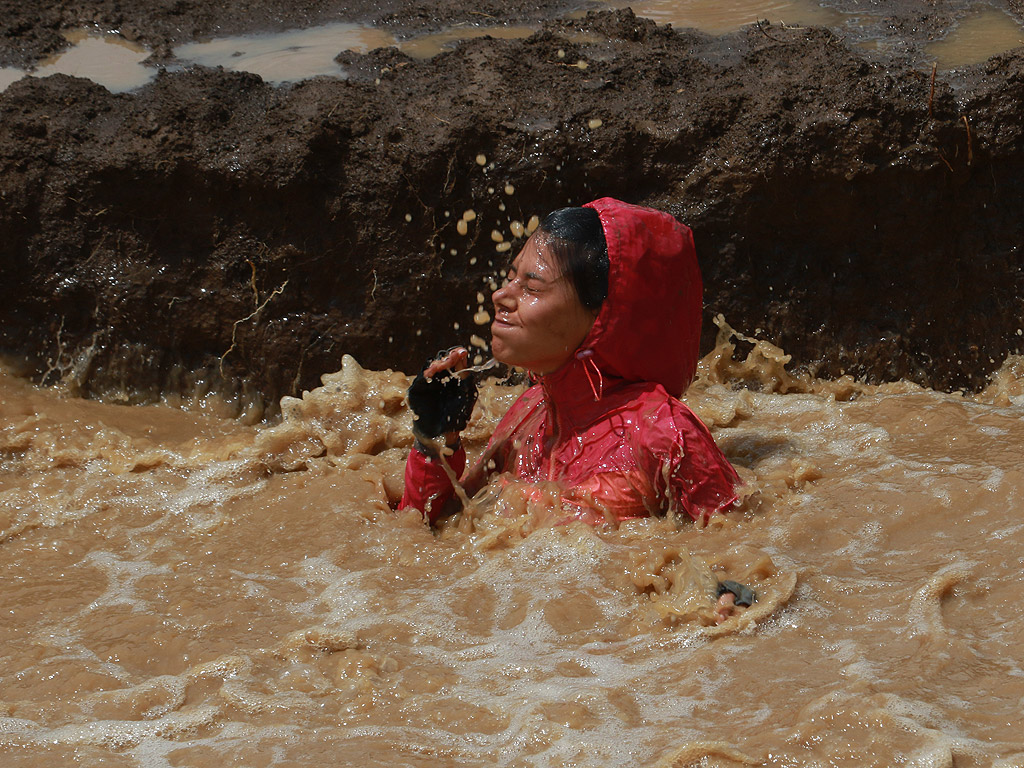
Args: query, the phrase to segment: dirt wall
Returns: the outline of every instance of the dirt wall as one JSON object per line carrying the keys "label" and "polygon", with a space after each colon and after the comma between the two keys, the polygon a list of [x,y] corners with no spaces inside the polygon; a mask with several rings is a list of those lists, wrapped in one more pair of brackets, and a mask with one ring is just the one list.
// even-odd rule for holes
{"label": "dirt wall", "polygon": [[[852,374],[874,381],[905,377],[939,388],[976,387],[1022,340],[1023,54],[1006,54],[952,80],[916,66],[881,66],[827,30],[754,26],[721,39],[659,26],[624,11],[591,14],[582,20],[553,20],[526,41],[478,40],[423,62],[389,49],[341,56],[350,80],[319,79],[280,89],[255,76],[196,68],[160,74],[150,86],[118,96],[84,80],[62,76],[18,81],[0,95],[0,306],[4,307],[0,351],[26,359],[38,378],[69,380],[83,392],[133,400],[201,385],[275,399],[313,385],[348,352],[369,367],[414,370],[429,353],[476,334],[477,295],[503,259],[489,233],[559,206],[610,195],[667,209],[694,228],[705,279],[707,344],[718,312],[738,329],[770,339],[820,375]],[[478,215],[460,236],[457,222],[468,208]]]}

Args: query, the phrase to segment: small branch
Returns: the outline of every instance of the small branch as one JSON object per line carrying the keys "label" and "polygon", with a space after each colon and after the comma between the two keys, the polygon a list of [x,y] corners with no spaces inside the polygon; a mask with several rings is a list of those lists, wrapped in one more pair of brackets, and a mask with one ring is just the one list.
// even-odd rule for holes
{"label": "small branch", "polygon": [[928,105],[928,116],[930,120],[933,115],[933,102],[935,86],[935,82],[937,69],[937,62],[933,64],[931,76],[930,91]]}
{"label": "small branch", "polygon": [[271,293],[262,304],[261,304],[249,315],[234,322],[233,327],[230,347],[221,356],[219,360],[219,365],[221,376],[224,377],[223,364],[224,360],[236,347],[236,338],[237,330],[239,325],[256,317],[267,305],[271,300],[282,293],[290,280],[285,280],[285,282]]}
{"label": "small branch", "polygon": [[765,26],[769,26],[770,22],[766,19],[762,20],[758,20],[755,25],[760,32],[765,35],[768,39],[781,43],[785,43],[785,41],[781,40],[770,35],[765,31]]}
{"label": "small branch", "polygon": [[968,156],[967,160],[968,166],[972,165],[973,157],[972,136],[967,115],[962,115],[962,119],[966,129],[967,135],[967,146]]}
{"label": "small branch", "polygon": [[254,307],[259,307],[259,301],[258,290],[256,284],[256,266],[252,260],[246,259],[251,269],[250,285],[253,291],[254,297]]}
{"label": "small branch", "polygon": [[62,339],[65,318],[62,314],[59,326],[56,333],[56,344],[57,350],[55,358],[47,358],[47,370],[42,374],[41,382],[45,384],[51,375],[55,373],[59,375],[61,372],[61,364],[66,346],[66,344]]}

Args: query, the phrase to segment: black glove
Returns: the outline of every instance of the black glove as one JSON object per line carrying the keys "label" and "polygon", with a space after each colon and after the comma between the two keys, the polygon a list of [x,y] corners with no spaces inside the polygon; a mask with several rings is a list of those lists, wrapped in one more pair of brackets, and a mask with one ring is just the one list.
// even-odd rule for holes
{"label": "black glove", "polygon": [[719,583],[718,594],[719,597],[726,593],[732,593],[735,597],[735,605],[740,606],[749,606],[757,600],[756,592],[748,587],[735,581],[726,580]]}
{"label": "black glove", "polygon": [[414,416],[413,431],[417,439],[432,439],[449,432],[460,431],[466,427],[477,398],[476,378],[471,374],[459,376],[449,370],[443,370],[428,379],[421,373],[415,378],[408,391],[407,399]]}

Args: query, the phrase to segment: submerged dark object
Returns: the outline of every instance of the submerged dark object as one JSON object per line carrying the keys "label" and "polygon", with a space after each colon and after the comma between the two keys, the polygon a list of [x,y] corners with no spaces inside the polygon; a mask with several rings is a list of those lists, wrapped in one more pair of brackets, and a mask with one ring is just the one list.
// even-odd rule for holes
{"label": "submerged dark object", "polygon": [[735,604],[739,606],[749,606],[756,602],[757,598],[756,592],[745,585],[738,582],[730,580],[726,580],[719,583],[718,592],[719,597],[726,593],[732,593],[735,597]]}

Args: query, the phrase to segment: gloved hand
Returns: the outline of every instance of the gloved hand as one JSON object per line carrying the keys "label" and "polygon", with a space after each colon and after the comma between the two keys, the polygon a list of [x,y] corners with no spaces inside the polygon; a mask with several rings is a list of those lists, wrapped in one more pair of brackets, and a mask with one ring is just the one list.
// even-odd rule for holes
{"label": "gloved hand", "polygon": [[[477,398],[476,378],[471,374],[459,375],[450,368],[439,370],[429,377],[425,375],[437,360],[432,360],[414,380],[408,391],[407,400],[414,415],[413,431],[418,441],[432,440],[447,433],[460,431],[466,427]],[[456,360],[459,356],[457,348],[439,355],[438,359],[446,356]]]}
{"label": "gloved hand", "polygon": [[745,585],[738,582],[730,580],[725,580],[719,583],[718,594],[720,598],[723,594],[730,593],[735,596],[735,605],[742,606],[751,606],[757,599],[756,592]]}

